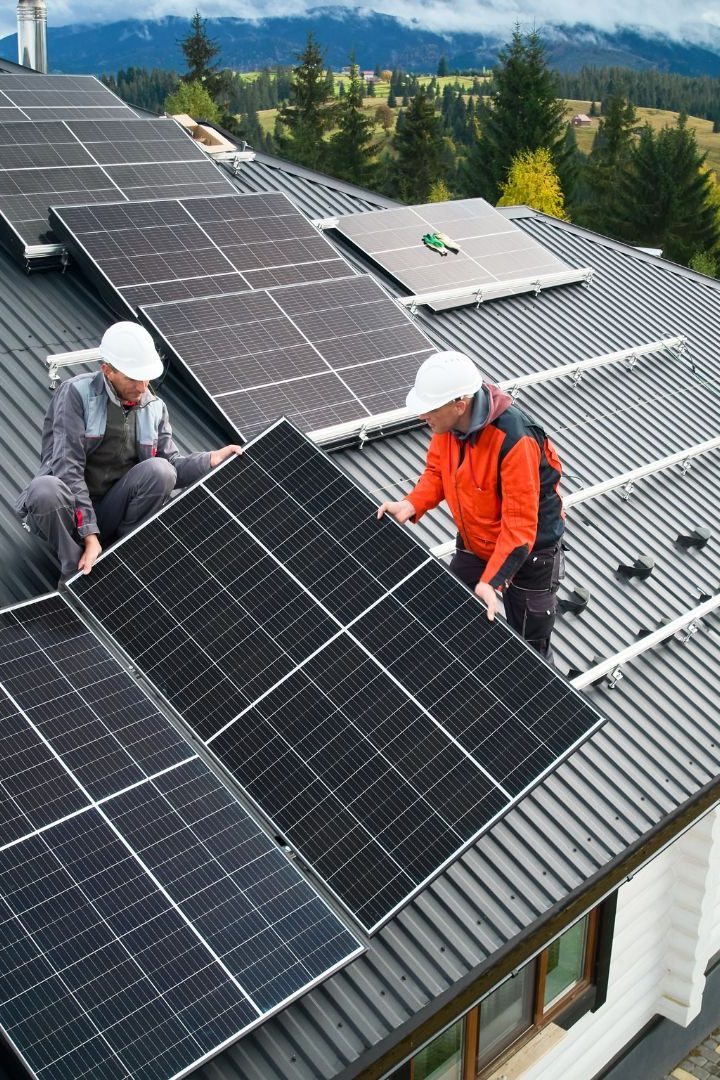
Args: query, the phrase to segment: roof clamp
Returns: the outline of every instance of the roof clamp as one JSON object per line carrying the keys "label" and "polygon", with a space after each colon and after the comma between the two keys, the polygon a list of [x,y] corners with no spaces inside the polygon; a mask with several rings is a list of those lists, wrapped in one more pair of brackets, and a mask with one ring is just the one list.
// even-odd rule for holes
{"label": "roof clamp", "polygon": [[683,629],[677,637],[681,644],[686,644],[691,638],[695,634],[699,631],[700,627],[699,620],[695,619],[687,627]]}
{"label": "roof clamp", "polygon": [[627,359],[627,365],[629,370],[632,371],[636,366],[638,361],[638,357],[636,353],[631,353]]}
{"label": "roof clamp", "polygon": [[67,247],[63,247],[60,256],[60,261],[62,269],[61,272],[64,273],[70,261]]}
{"label": "roof clamp", "polygon": [[369,437],[368,431],[367,424],[364,423],[361,427],[358,433],[359,444],[359,448],[362,450]]}
{"label": "roof clamp", "polygon": [[628,501],[632,492],[634,488],[634,482],[631,480],[626,483],[621,490],[620,496],[623,501]]}
{"label": "roof clamp", "polygon": [[507,392],[510,396],[513,402],[517,399],[520,393],[521,388],[516,385],[511,386],[513,387],[508,388]]}
{"label": "roof clamp", "polygon": [[615,687],[624,676],[621,666],[619,665],[607,674],[607,683],[609,689],[614,689]]}
{"label": "roof clamp", "polygon": [[59,377],[59,366],[56,360],[48,358],[48,365],[49,389],[53,391],[56,389]]}
{"label": "roof clamp", "polygon": [[474,300],[478,308],[482,304],[484,297],[482,288],[478,288],[474,294]]}
{"label": "roof clamp", "polygon": [[690,458],[687,458],[681,462],[680,465],[681,475],[685,476],[692,466],[692,462]]}
{"label": "roof clamp", "polygon": [[531,287],[533,290],[536,296],[541,292],[542,286],[540,279],[538,279],[533,282]]}
{"label": "roof clamp", "polygon": [[582,379],[583,375],[582,369],[576,368],[570,375],[573,385],[574,386],[578,386]]}

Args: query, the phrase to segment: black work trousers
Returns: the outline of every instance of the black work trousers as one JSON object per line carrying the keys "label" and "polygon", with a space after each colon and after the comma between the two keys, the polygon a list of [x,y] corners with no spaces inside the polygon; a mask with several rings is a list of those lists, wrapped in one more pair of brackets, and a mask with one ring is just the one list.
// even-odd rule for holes
{"label": "black work trousers", "polygon": [[[565,570],[562,544],[559,540],[553,547],[533,550],[515,575],[512,581],[502,592],[507,621],[532,647],[552,663],[553,659],[550,642],[555,620],[557,605],[557,591]],[[486,566],[486,562],[471,552],[458,547],[450,563],[450,570],[472,590],[477,584]]]}

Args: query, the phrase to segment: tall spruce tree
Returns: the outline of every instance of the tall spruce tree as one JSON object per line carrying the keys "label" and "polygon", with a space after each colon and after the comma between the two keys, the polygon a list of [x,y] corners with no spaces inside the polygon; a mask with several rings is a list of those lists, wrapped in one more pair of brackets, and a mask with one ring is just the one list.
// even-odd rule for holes
{"label": "tall spruce tree", "polygon": [[510,41],[499,54],[499,64],[494,72],[492,100],[478,111],[479,138],[469,157],[464,181],[468,194],[483,196],[494,204],[499,197],[513,158],[522,151],[534,151],[540,148],[549,149],[554,168],[561,173],[563,160],[563,139],[565,132],[564,103],[558,99],[555,75],[548,67],[543,44],[535,30],[524,37],[517,26]]}
{"label": "tall spruce tree", "polygon": [[328,143],[328,167],[331,174],[362,186],[371,186],[377,171],[374,155],[376,148],[373,144],[374,121],[363,112],[363,100],[365,85],[357,63],[351,62],[346,94],[335,110],[335,122],[338,129]]}
{"label": "tall spruce tree", "polygon": [[185,58],[188,69],[187,73],[181,76],[183,82],[198,82],[204,84],[212,96],[216,92],[218,67],[213,61],[220,55],[221,49],[217,42],[209,38],[206,27],[206,20],[202,18],[197,9],[190,20],[190,32],[185,38],[178,41]]}
{"label": "tall spruce tree", "polygon": [[694,132],[687,127],[687,116],[681,115],[674,127],[666,127],[656,133],[646,124],[631,155],[627,169],[619,175],[614,210],[614,233],[633,243],[661,248],[666,258],[686,265],[697,252],[714,250],[720,239],[720,230],[716,210],[713,204],[711,179],[704,167],[705,155],[698,149]]}
{"label": "tall spruce tree", "polygon": [[635,142],[634,130],[637,124],[637,116],[633,105],[623,93],[618,92],[612,95],[604,105],[604,116],[599,122],[580,188],[576,191],[573,203],[573,214],[576,221],[603,233],[612,233],[616,225],[615,203],[619,176],[627,169]]}
{"label": "tall spruce tree", "polygon": [[440,119],[436,113],[432,101],[421,92],[412,99],[404,113],[402,124],[398,124],[393,142],[397,156],[390,174],[390,183],[394,194],[406,203],[421,203],[426,201],[433,186],[442,176],[447,163]]}
{"label": "tall spruce tree", "polygon": [[312,168],[323,168],[327,154],[327,145],[323,138],[333,122],[333,113],[329,105],[329,94],[324,67],[324,53],[310,31],[304,50],[297,56],[298,64],[293,71],[293,79],[289,102],[279,110],[278,117],[284,129],[279,141],[280,151],[292,160]]}

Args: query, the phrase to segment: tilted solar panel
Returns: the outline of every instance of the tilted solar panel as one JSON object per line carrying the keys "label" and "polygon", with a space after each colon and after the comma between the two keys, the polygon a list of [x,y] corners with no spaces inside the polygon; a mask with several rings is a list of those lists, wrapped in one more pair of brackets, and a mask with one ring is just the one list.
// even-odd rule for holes
{"label": "tilted solar panel", "polygon": [[[316,281],[346,276],[352,270],[283,193],[241,195],[210,192],[208,197],[184,198],[172,203],[168,198],[106,207],[71,206],[55,207],[49,218],[56,233],[70,245],[75,257],[117,306],[118,300],[134,315],[139,305],[272,286],[289,282]],[[139,195],[141,190],[132,186],[134,166],[107,166],[107,173],[128,192]],[[170,179],[164,186],[158,176],[158,194],[174,195]]]}
{"label": "tilted solar panel", "polygon": [[0,103],[10,104],[22,111],[27,119],[81,119],[87,109],[95,119],[104,118],[106,114],[130,117],[135,115],[130,107],[94,76],[44,75],[39,80],[36,75],[30,76],[0,72]]}
{"label": "tilted solar panel", "polygon": [[254,435],[283,414],[307,432],[401,408],[420,363],[433,351],[431,342],[396,303],[366,274],[329,281],[143,307],[142,316],[244,437]]}
{"label": "tilted solar panel", "polygon": [[4,122],[0,116],[0,217],[5,223],[11,246],[18,247],[54,241],[49,231],[48,212],[51,204],[91,204],[162,197],[233,193],[231,181],[204,153],[198,144],[177,124],[169,119],[143,120],[124,109],[124,119],[54,120]]}
{"label": "tilted solar panel", "polygon": [[[339,218],[336,227],[341,234],[414,294],[419,294],[470,287],[465,295],[429,304],[436,310],[471,303],[474,298],[472,287],[567,271],[568,267],[483,199],[469,199],[348,215]],[[451,243],[426,246],[422,236],[443,235]]]}
{"label": "tilted solar panel", "polygon": [[587,701],[500,621],[488,622],[482,604],[405,531],[389,520],[376,521],[374,504],[315,446],[284,420],[253,442],[242,457],[221,467],[99,561],[90,576],[74,579],[71,589],[245,789],[278,830],[370,932],[375,929],[473,841],[603,721]]}
{"label": "tilted solar panel", "polygon": [[0,952],[0,1027],[31,1073],[49,1080],[117,1080],[118,1076],[149,1080],[182,1075],[360,951],[357,941],[60,595],[0,612]]}

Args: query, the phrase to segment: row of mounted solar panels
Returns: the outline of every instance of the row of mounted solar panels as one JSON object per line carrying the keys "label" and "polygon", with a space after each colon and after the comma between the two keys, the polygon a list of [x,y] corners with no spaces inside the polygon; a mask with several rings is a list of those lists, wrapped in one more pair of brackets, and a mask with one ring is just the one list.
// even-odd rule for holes
{"label": "row of mounted solar panels", "polygon": [[[158,1079],[182,1074],[360,951],[359,939],[267,836],[278,834],[322,886],[370,933],[379,927],[603,721],[581,696],[499,622],[489,623],[476,599],[394,521],[376,521],[373,504],[327,456],[284,420],[103,556],[90,575],[70,581],[69,592],[0,614],[0,700],[5,720],[0,809],[4,825],[0,855],[0,1024],[36,1076]],[[127,657],[153,693],[149,696],[87,627],[99,621],[115,653]],[[245,811],[219,776],[240,784],[256,813]],[[180,731],[200,740],[206,761],[195,755]]]}
{"label": "row of mounted solar panels", "polygon": [[126,118],[113,120],[80,119],[33,122],[19,120],[6,122],[0,113],[0,217],[4,223],[6,242],[22,255],[33,244],[58,242],[49,231],[48,214],[50,206],[137,200],[162,197],[232,193],[231,181],[178,124],[168,119],[138,119],[126,109]]}

